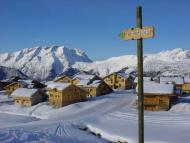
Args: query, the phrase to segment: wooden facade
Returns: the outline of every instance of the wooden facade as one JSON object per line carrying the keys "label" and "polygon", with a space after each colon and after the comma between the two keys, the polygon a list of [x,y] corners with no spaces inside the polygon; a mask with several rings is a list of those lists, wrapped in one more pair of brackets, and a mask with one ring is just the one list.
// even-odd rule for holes
{"label": "wooden facade", "polygon": [[4,87],[5,90],[7,95],[9,95],[14,91],[19,88],[23,88],[27,86],[26,85],[19,82],[14,82]]}
{"label": "wooden facade", "polygon": [[56,108],[62,107],[73,103],[84,101],[86,100],[87,92],[79,87],[78,87],[74,85],[70,84],[71,85],[66,86],[64,89],[48,87],[49,102],[49,106],[50,105]]}
{"label": "wooden facade", "polygon": [[185,76],[184,79],[184,84],[182,86],[182,92],[185,93],[190,93],[190,77],[189,76]]}
{"label": "wooden facade", "polygon": [[[31,96],[27,96],[27,93],[21,93],[22,95],[15,96],[17,95],[13,96],[12,96],[14,100],[15,105],[30,106],[34,105],[38,103],[42,102],[42,98],[43,98],[41,93],[39,91],[35,91]],[[26,91],[28,90],[32,90],[30,89],[26,89]],[[18,88],[17,90],[19,90]],[[14,92],[13,93],[14,95]]]}
{"label": "wooden facade", "polygon": [[87,85],[78,85],[81,87],[85,89],[88,93],[88,97],[94,97],[103,95],[108,94],[112,92],[113,92],[112,88],[108,85],[102,80],[94,80],[93,82]]}
{"label": "wooden facade", "polygon": [[132,88],[132,82],[133,80],[131,76],[124,73],[120,73],[114,72],[116,73],[113,73],[105,77],[104,78],[105,83],[109,85],[112,89],[128,89]]}
{"label": "wooden facade", "polygon": [[190,93],[190,83],[184,83],[182,86],[182,91],[186,93]]}
{"label": "wooden facade", "polygon": [[144,94],[144,109],[146,110],[157,111],[162,110],[166,111],[169,110],[170,107],[173,101],[174,103],[175,99],[175,95],[165,94]]}
{"label": "wooden facade", "polygon": [[[145,81],[143,86],[144,94],[144,109],[146,110],[157,111],[162,110],[167,111],[175,101],[176,101],[177,97],[174,92],[174,85],[172,84],[159,83],[152,81]],[[136,88],[137,96],[138,94],[138,85]]]}

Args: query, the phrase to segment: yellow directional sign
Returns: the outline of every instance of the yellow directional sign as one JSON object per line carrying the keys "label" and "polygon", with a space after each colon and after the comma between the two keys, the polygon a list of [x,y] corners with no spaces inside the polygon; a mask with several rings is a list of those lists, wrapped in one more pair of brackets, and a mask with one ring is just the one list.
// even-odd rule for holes
{"label": "yellow directional sign", "polygon": [[152,26],[149,26],[145,27],[141,28],[143,29],[137,28],[128,29],[119,34],[120,37],[125,40],[137,40],[143,38],[141,39],[148,38],[153,38],[154,36],[154,27]]}

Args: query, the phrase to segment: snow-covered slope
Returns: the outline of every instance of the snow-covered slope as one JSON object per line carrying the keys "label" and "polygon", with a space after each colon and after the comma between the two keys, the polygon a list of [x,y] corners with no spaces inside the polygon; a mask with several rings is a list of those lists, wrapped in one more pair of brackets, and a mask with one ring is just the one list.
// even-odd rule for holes
{"label": "snow-covered slope", "polygon": [[68,68],[72,66],[76,62],[91,62],[91,61],[86,54],[78,49],[70,49],[63,46],[53,46],[49,47],[38,47],[27,49],[23,49],[23,50],[12,53],[10,53],[0,54],[0,65],[3,66],[14,68],[18,69],[27,75],[32,78],[41,79],[46,79],[55,77],[58,74],[63,72]]}
{"label": "snow-covered slope", "polygon": [[21,78],[29,78],[27,76],[20,71],[13,68],[11,68],[0,66],[0,80],[9,79],[12,77],[16,77],[17,76]]}
{"label": "snow-covered slope", "polygon": [[[177,74],[181,74],[190,73],[190,66],[188,66],[190,63],[190,50],[185,50],[178,48],[179,49],[175,49],[168,51],[163,51],[159,53],[155,54],[145,54],[144,57],[144,71],[147,72],[160,72],[164,74],[172,74],[170,73]],[[96,61],[92,63],[79,63],[81,62],[76,63],[73,67],[80,69],[85,69],[88,71],[92,71],[99,74],[99,75],[104,76],[109,73],[114,72],[120,70],[125,67],[129,67],[128,72],[135,71],[137,63],[137,59],[136,55],[124,55],[126,56],[114,57],[113,57],[103,61]]]}
{"label": "snow-covered slope", "polygon": [[[119,90],[107,95],[96,97],[87,101],[73,104],[57,109],[49,106],[47,102],[42,103],[29,107],[25,107],[4,102],[6,95],[0,93],[0,97],[5,96],[4,98],[0,98],[0,143],[32,143],[36,142],[51,143],[108,143],[112,142],[117,143],[138,143],[138,114],[136,102],[137,97],[133,90],[123,91]],[[189,132],[190,134],[190,96],[186,95],[181,101],[172,107],[172,110],[166,111],[159,111],[155,112],[149,111],[144,111],[145,136],[144,143],[189,143],[190,139]]]}

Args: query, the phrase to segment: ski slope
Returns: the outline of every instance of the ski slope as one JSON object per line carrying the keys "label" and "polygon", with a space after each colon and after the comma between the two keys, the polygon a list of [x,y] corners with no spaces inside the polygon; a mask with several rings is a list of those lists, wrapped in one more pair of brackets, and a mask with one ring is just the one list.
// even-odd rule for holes
{"label": "ski slope", "polygon": [[[32,107],[22,107],[4,103],[0,105],[0,142],[10,143],[15,142],[32,142],[63,143],[63,142],[68,143],[107,143],[111,141],[115,142],[119,141],[131,143],[138,143],[138,131],[136,101],[136,95],[132,89],[128,91],[116,91],[111,94],[95,98],[91,100],[70,105],[57,109],[52,108],[46,103],[41,103]],[[189,143],[190,138],[189,134],[190,130],[190,110],[182,110],[183,108],[180,104],[186,104],[190,106],[189,100],[190,100],[189,96],[186,96],[182,103],[177,104],[169,111],[155,112],[145,111],[145,143]],[[98,133],[98,136],[93,135]]]}

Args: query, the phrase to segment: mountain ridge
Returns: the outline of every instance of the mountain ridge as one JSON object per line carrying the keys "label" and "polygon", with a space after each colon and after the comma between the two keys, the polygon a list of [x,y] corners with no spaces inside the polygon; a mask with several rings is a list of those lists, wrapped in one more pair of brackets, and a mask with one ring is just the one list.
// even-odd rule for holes
{"label": "mountain ridge", "polygon": [[[78,69],[80,71],[90,71],[99,75],[104,76],[112,72],[120,71],[122,68],[129,67],[127,72],[131,72],[136,71],[137,59],[136,55],[125,55],[116,57],[112,57],[105,60],[97,61],[92,61],[84,52],[79,49],[71,49],[64,46],[47,46],[45,47],[36,47],[22,50],[11,53],[0,54],[0,66],[10,67],[11,68],[15,68],[19,70],[31,78],[43,80],[46,79],[46,80],[55,78],[58,75],[70,68]],[[144,54],[143,61],[144,59],[144,72],[158,72],[170,74],[190,74],[190,67],[187,66],[190,64],[190,50],[184,50],[180,48],[175,48],[177,49],[162,51],[158,53],[150,54]]]}
{"label": "mountain ridge", "polygon": [[19,69],[21,71],[30,77],[37,79],[49,79],[54,77],[60,73],[64,72],[67,68],[71,67],[74,64],[79,61],[82,62],[92,62],[92,60],[83,52],[79,49],[71,49],[64,46],[48,46],[46,47],[37,47],[26,49],[25,49],[11,53],[0,54],[0,65],[2,66]]}
{"label": "mountain ridge", "polygon": [[[190,64],[190,50],[184,50],[181,48],[175,48],[177,49],[162,51],[158,53],[150,54],[144,54],[143,58],[144,68],[144,72],[162,72],[163,74],[166,72],[169,74],[182,74],[182,75],[190,73],[190,67],[187,66]],[[99,74],[100,76],[104,76],[112,72],[114,72],[118,71],[123,68],[128,67],[129,67],[127,72],[137,71],[137,56],[135,55],[123,55],[121,56],[108,58],[108,59],[100,61],[96,61],[92,63],[88,64],[89,63],[79,63],[81,62],[76,63],[73,67],[79,69],[85,69],[88,71],[92,71],[95,73]]]}

